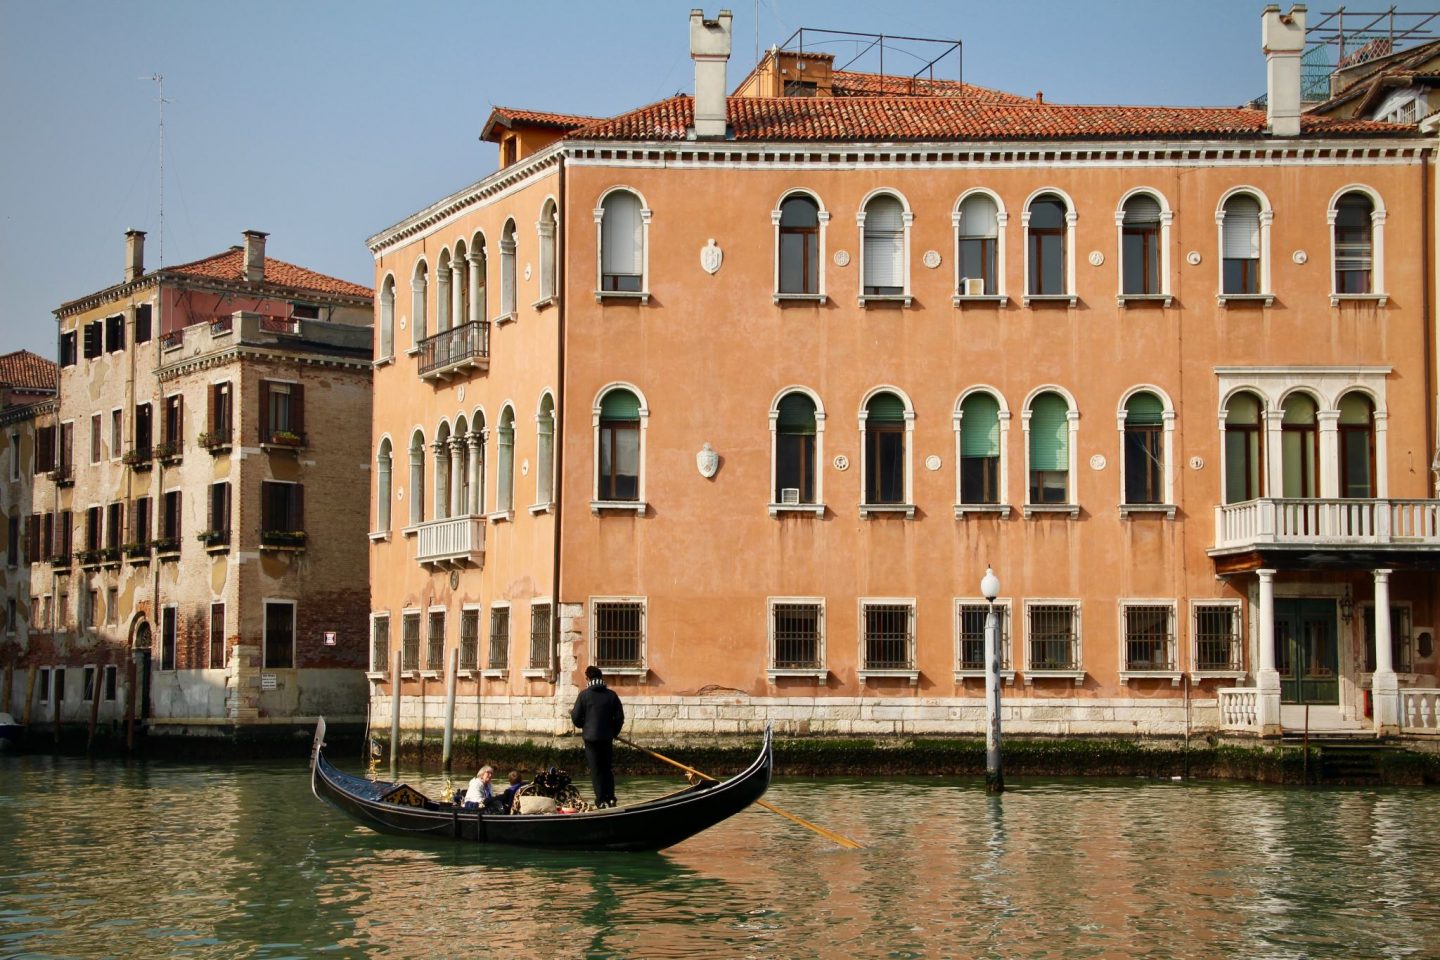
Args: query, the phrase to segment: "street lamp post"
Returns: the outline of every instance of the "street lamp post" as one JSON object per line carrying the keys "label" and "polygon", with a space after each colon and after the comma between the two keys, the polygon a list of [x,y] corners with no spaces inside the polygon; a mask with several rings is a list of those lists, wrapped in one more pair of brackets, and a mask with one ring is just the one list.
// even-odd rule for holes
{"label": "street lamp post", "polygon": [[992,569],[988,567],[980,585],[982,594],[988,603],[985,625],[986,700],[987,709],[986,744],[986,793],[999,794],[1004,792],[1004,782],[1001,757],[1000,682],[1000,648],[998,624],[994,603],[999,594],[1000,584]]}

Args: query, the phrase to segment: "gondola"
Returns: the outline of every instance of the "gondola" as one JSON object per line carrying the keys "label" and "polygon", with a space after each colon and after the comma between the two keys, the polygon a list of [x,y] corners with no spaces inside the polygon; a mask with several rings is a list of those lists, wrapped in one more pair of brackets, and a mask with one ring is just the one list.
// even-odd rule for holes
{"label": "gondola", "polygon": [[632,805],[577,813],[505,814],[484,812],[430,799],[406,784],[368,779],[339,771],[323,756],[325,720],[318,721],[311,757],[312,789],[317,798],[324,799],[372,830],[400,836],[444,838],[466,843],[567,850],[650,851],[672,846],[732,816],[759,800],[769,787],[773,764],[771,730],[767,724],[760,754],[745,771],[726,781],[702,780],[674,794]]}

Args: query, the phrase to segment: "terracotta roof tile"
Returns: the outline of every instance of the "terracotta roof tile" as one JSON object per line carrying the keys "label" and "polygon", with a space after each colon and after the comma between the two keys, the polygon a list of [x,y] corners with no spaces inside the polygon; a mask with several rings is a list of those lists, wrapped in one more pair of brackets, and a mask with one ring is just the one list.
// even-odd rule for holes
{"label": "terracotta roof tile", "polygon": [[57,388],[58,376],[58,364],[27,350],[20,350],[0,356],[0,382],[21,391],[53,391]]}
{"label": "terracotta roof tile", "polygon": [[492,109],[492,118],[499,117],[512,122],[520,122],[533,125],[571,129],[596,121],[596,117],[519,109],[497,106]]}
{"label": "terracotta roof tile", "polygon": [[845,71],[835,71],[832,75],[832,93],[836,97],[877,96],[941,96],[964,97],[983,101],[1022,103],[1031,102],[1029,98],[1007,92],[952,80],[904,77]]}
{"label": "terracotta roof tile", "polygon": [[[1262,137],[1266,126],[1266,111],[1254,109],[1135,106],[1079,106],[1032,102],[998,103],[959,97],[887,97],[819,98],[729,98],[729,117],[736,142],[829,142],[1091,140]],[[567,138],[578,140],[683,140],[693,121],[693,98],[681,95],[572,131]],[[1411,126],[1368,121],[1303,116],[1302,134],[1325,136],[1414,134]]]}
{"label": "terracotta roof tile", "polygon": [[[322,274],[267,256],[264,262],[264,284],[332,295],[370,298],[374,295],[371,288]],[[160,268],[155,272],[226,282],[244,282],[244,250],[237,246],[217,255],[183,264]]]}

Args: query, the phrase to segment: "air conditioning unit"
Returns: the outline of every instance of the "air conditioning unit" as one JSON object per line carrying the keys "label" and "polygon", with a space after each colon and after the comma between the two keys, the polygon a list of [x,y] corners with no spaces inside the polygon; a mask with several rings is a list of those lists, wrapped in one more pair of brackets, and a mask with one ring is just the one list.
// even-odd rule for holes
{"label": "air conditioning unit", "polygon": [[800,502],[800,490],[797,488],[782,488],[780,502],[783,505],[798,505]]}
{"label": "air conditioning unit", "polygon": [[971,297],[984,296],[984,282],[983,278],[962,278],[962,292],[964,296]]}

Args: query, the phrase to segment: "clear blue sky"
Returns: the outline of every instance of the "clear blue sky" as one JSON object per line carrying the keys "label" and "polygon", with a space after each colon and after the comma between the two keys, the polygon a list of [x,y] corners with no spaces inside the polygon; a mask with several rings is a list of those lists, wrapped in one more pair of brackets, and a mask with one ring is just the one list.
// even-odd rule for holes
{"label": "clear blue sky", "polygon": [[[687,0],[570,3],[384,2],[377,0],[248,0],[238,3],[185,0],[78,0],[63,2],[0,1],[0,353],[24,347],[54,357],[54,307],[122,279],[124,230],[147,230],[147,268],[160,265],[157,90],[141,76],[165,75],[165,263],[178,263],[222,252],[250,228],[270,232],[269,254],[369,286],[374,271],[364,238],[495,169],[495,148],[476,139],[492,104],[608,116],[692,88]],[[1237,105],[1264,91],[1259,0],[1030,0],[1026,2],[826,0],[760,0],[759,44],[781,43],[799,26],[959,39],[964,43],[964,80],[1058,102]],[[735,42],[728,74],[733,85],[753,66],[756,35],[755,0],[733,0]]]}

